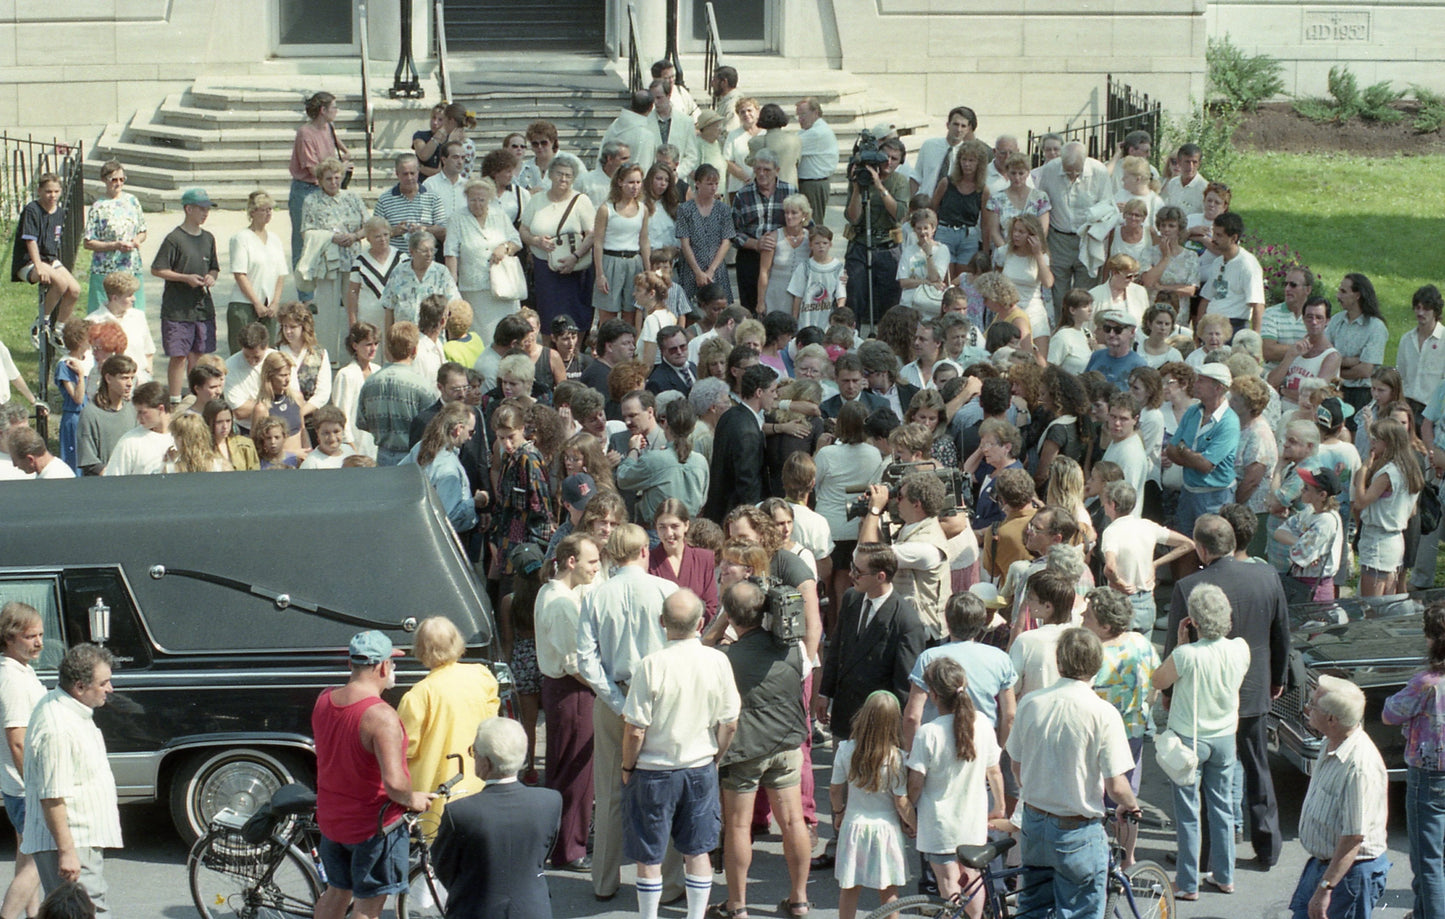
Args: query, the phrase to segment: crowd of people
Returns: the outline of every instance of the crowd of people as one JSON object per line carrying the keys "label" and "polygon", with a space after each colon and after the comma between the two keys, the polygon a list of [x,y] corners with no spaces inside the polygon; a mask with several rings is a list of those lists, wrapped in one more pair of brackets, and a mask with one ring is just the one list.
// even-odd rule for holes
{"label": "crowd of people", "polygon": [[[733,67],[710,74],[715,107],[699,105],[662,61],[608,129],[591,170],[545,120],[479,150],[461,105],[438,106],[372,208],[347,187],[350,156],[333,131],[335,98],[311,96],[291,161],[291,256],[268,226],[274,201],[259,190],[248,201],[249,226],[230,240],[229,359],[217,356],[217,240],[203,227],[213,202],[197,188],[149,268],[160,281],[165,379],[155,379],[137,249],[147,229],[118,162],[101,169],[110,192],[86,216],[90,312],[68,319],[81,288],[58,261],[58,180],[48,175],[22,217],[14,279],[50,285],[62,402],[58,457],[32,429],[18,399],[5,405],[0,476],[17,478],[417,464],[432,483],[458,536],[499,600],[499,658],[511,664],[523,740],[478,741],[475,772],[544,782],[561,800],[544,855],[553,867],[589,871],[599,900],[617,894],[622,860],[637,862],[640,914],[685,895],[691,919],[708,910],[712,853],[721,839],[728,897],[710,915],[745,918],[752,834],[777,821],[791,883],[785,914],[808,913],[807,873],[833,867],[845,919],[867,888],[889,902],[907,881],[910,837],[931,885],[952,896],[972,880],[950,853],[999,833],[1022,833],[1024,865],[1053,871],[1034,894],[1064,917],[1102,910],[1105,814],[1135,812],[1145,740],[1164,726],[1157,693],[1173,694],[1166,726],[1196,751],[1200,769],[1174,792],[1180,898],[1232,891],[1235,835],[1247,830],[1259,866],[1273,867],[1283,844],[1264,742],[1264,714],[1287,681],[1289,600],[1333,598],[1357,577],[1363,596],[1432,585],[1441,525],[1437,484],[1445,467],[1445,304],[1433,284],[1417,290],[1395,367],[1384,363],[1389,334],[1369,277],[1347,273],[1330,299],[1304,264],[1289,270],[1281,303],[1270,304],[1229,188],[1204,178],[1200,147],[1188,142],[1151,165],[1151,137],[1130,133],[1109,164],[1046,134],[1036,166],[1010,135],[986,145],[967,106],[914,152],[886,125],[873,132],[878,156],[852,171],[844,202],[831,197],[840,147],[815,98],[786,110],[745,96]],[[1356,759],[1342,774],[1316,772],[1299,835],[1313,858],[1296,897],[1300,915],[1383,885],[1384,798],[1355,686],[1320,681],[1310,724]],[[427,759],[467,745],[497,690],[439,654],[431,694],[408,693],[398,724]],[[1411,784],[1439,783],[1445,724],[1425,703],[1386,712],[1415,726]],[[812,748],[831,733],[833,838],[819,856]],[[1439,822],[1415,867],[1417,919],[1441,914]],[[380,793],[416,808],[437,775],[413,762],[410,785],[383,761]],[[778,589],[796,594],[802,638],[784,643],[768,632]],[[352,656],[364,688],[388,679],[390,645]],[[475,707],[438,730],[424,716],[464,698]],[[838,204],[849,230],[841,254],[823,217]],[[347,889],[328,873],[367,916],[381,887]],[[545,778],[536,773],[538,712],[547,722]],[[31,393],[9,363],[0,389]],[[467,884],[501,883],[453,860]],[[306,301],[281,302],[290,275]],[[1149,637],[1163,617],[1163,659]]]}

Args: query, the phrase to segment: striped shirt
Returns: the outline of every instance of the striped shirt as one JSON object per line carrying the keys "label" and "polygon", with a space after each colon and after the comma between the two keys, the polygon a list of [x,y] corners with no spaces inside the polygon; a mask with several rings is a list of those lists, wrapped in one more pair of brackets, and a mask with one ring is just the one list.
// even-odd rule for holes
{"label": "striped shirt", "polygon": [[[1388,326],[1380,319],[1362,314],[1352,321],[1347,312],[1341,311],[1331,317],[1326,328],[1327,335],[1332,345],[1345,357],[1356,357],[1360,362],[1380,366],[1384,361],[1389,335]],[[1343,379],[1340,384],[1346,388],[1368,388],[1371,384],[1371,379],[1367,376],[1361,379]]]}
{"label": "striped shirt", "polygon": [[[378,197],[373,214],[383,217],[394,227],[401,223],[414,222],[424,227],[445,226],[447,219],[446,204],[433,193],[421,187],[411,198],[402,195],[398,184]],[[391,236],[391,246],[403,251],[407,251],[407,234]]]}
{"label": "striped shirt", "polygon": [[26,791],[26,813],[22,851],[27,854],[58,849],[44,818],[42,800],[64,798],[71,835],[76,848],[120,848],[122,844],[116,785],[108,762],[105,742],[93,719],[93,710],[60,688],[48,692],[34,710],[27,730],[24,764]]}
{"label": "striped shirt", "polygon": [[1330,861],[1342,836],[1364,836],[1356,860],[1371,860],[1387,851],[1388,775],[1377,748],[1362,728],[1357,728],[1334,749],[1327,752],[1317,761],[1300,813],[1299,824],[1299,842],[1312,857]]}

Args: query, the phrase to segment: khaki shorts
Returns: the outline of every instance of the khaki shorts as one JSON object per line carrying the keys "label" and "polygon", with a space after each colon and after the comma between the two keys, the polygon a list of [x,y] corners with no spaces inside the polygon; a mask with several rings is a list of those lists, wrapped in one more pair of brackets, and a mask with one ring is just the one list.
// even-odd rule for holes
{"label": "khaki shorts", "polygon": [[727,765],[719,770],[719,784],[722,789],[737,793],[755,793],[760,787],[774,789],[788,788],[801,784],[802,772],[802,750],[798,748]]}

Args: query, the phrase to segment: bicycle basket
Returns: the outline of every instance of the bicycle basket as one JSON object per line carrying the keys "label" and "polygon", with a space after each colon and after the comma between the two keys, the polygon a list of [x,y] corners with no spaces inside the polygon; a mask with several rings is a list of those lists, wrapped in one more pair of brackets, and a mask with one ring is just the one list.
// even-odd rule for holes
{"label": "bicycle basket", "polygon": [[233,876],[254,880],[260,879],[277,859],[281,846],[269,837],[260,843],[254,843],[248,840],[242,831],[218,828],[210,837],[210,843],[200,860],[206,868]]}

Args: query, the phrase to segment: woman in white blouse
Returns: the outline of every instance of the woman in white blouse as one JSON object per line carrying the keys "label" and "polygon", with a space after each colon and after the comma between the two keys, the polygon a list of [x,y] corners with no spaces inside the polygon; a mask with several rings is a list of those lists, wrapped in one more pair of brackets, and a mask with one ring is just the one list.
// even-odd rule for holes
{"label": "woman in white blouse", "polygon": [[409,260],[409,256],[390,244],[390,223],[382,216],[372,216],[362,224],[362,234],[369,246],[357,252],[349,276],[346,304],[348,330],[360,322],[369,323],[378,329],[385,325],[384,311],[380,304],[381,297],[392,274],[397,268]]}
{"label": "woman in white blouse", "polygon": [[498,321],[519,309],[519,300],[502,299],[492,294],[491,267],[509,256],[514,256],[522,249],[520,236],[501,208],[490,206],[497,198],[497,187],[491,179],[472,179],[466,187],[467,210],[451,218],[445,242],[445,263],[456,282],[462,297],[473,307],[472,329],[490,343]]}
{"label": "woman in white blouse", "polygon": [[341,368],[335,375],[331,401],[333,405],[342,410],[346,419],[344,442],[352,445],[357,452],[375,458],[376,447],[372,434],[355,426],[361,388],[365,382],[378,367],[375,361],[380,342],[380,329],[369,321],[354,323],[345,340],[345,347],[355,360]]}
{"label": "woman in white blouse", "polygon": [[1089,290],[1095,311],[1125,310],[1133,316],[1136,324],[1141,323],[1149,304],[1148,291],[1136,282],[1139,275],[1139,262],[1127,254],[1117,254],[1110,257],[1105,264],[1105,282]]}
{"label": "woman in white blouse", "polygon": [[277,348],[294,363],[294,382],[303,399],[301,410],[303,419],[331,401],[333,377],[331,362],[327,350],[318,344],[313,319],[308,308],[303,304],[294,301],[283,305],[278,315],[280,334]]}
{"label": "woman in white blouse", "polygon": [[276,315],[289,266],[281,237],[267,231],[274,209],[273,199],[265,192],[257,190],[249,194],[247,203],[248,227],[237,232],[229,241],[230,264],[235,282],[234,292],[228,303],[226,321],[231,353],[237,352],[240,329],[252,323],[259,322],[266,326],[271,337],[275,338],[277,327]]}

